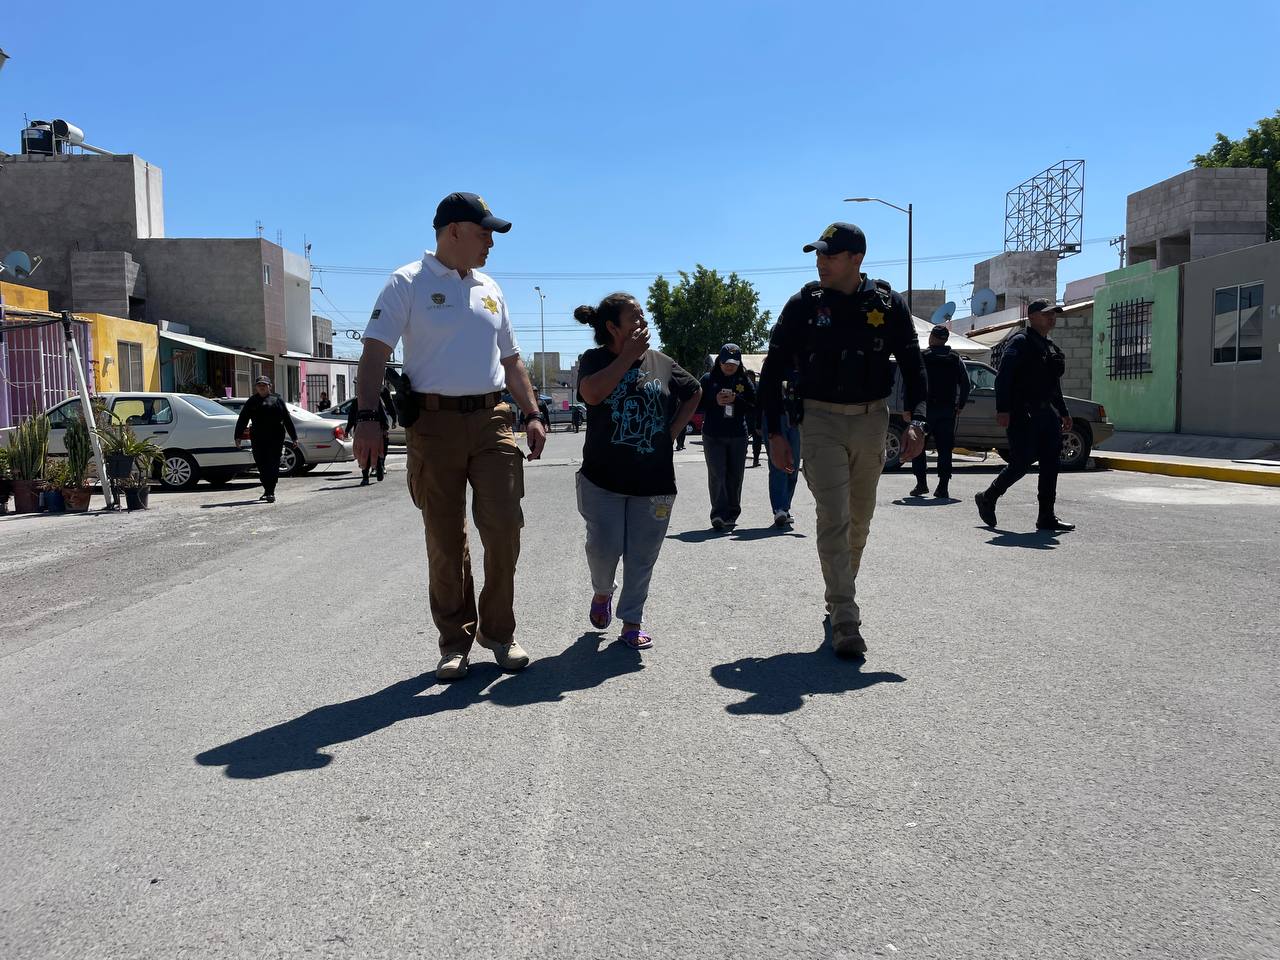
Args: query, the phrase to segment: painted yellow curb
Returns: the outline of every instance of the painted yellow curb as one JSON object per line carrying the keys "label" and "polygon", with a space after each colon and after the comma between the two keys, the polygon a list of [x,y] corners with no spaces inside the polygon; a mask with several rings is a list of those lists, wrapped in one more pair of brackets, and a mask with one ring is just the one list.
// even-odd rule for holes
{"label": "painted yellow curb", "polygon": [[1170,476],[1257,485],[1275,486],[1280,487],[1280,470],[1232,465],[1203,464],[1183,461],[1158,461],[1109,456],[1104,453],[1095,451],[1092,455],[1096,461],[1112,469]]}

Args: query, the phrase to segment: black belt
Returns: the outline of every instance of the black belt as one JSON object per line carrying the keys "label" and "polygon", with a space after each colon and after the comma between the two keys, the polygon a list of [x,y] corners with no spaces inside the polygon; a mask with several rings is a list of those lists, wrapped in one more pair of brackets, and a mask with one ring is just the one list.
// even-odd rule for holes
{"label": "black belt", "polygon": [[448,396],[414,392],[413,396],[418,399],[421,409],[428,412],[439,411],[450,411],[464,413],[470,413],[495,407],[501,400],[502,395],[499,390],[491,393],[465,396]]}

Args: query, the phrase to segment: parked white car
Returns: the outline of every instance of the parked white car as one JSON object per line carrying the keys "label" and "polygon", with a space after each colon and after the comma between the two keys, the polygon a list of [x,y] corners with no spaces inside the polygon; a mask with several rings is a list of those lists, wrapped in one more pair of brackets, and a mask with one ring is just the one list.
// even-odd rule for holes
{"label": "parked white car", "polygon": [[[331,421],[339,421],[345,424],[351,409],[356,403],[356,398],[351,398],[321,412],[320,416]],[[388,444],[394,446],[405,446],[407,442],[405,429],[403,425],[399,424],[389,427]]]}
{"label": "parked white car", "polygon": [[[234,444],[235,415],[208,398],[190,394],[151,392],[107,393],[98,395],[116,419],[130,427],[138,438],[152,440],[165,451],[157,475],[164,488],[189,489],[202,479],[212,485],[222,485],[254,466],[250,448],[237,449]],[[54,406],[47,412],[50,420],[49,454],[65,457],[65,430],[72,419],[81,415],[81,400],[72,398]]]}
{"label": "parked white car", "polygon": [[[286,439],[281,455],[280,469],[281,475],[295,475],[310,471],[323,464],[354,461],[353,445],[346,436],[345,424],[335,424],[333,420],[321,417],[291,403],[285,403],[298,435],[297,446]],[[219,398],[215,401],[238,416],[248,398]]]}

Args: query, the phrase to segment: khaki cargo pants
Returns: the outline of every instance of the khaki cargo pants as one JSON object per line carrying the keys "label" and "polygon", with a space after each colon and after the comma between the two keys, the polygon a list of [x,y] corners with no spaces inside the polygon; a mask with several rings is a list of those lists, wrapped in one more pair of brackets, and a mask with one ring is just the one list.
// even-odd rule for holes
{"label": "khaki cargo pants", "polygon": [[[485,647],[506,644],[515,639],[514,576],[520,549],[524,460],[513,433],[512,415],[505,403],[466,414],[454,411],[424,411],[406,433],[408,486],[414,502],[423,515],[428,563],[430,607],[442,655],[468,654],[477,636]],[[466,494],[468,483],[472,491],[472,513],[484,550],[484,584],[477,607],[466,525]]]}
{"label": "khaki cargo pants", "polygon": [[866,404],[833,404],[806,399],[801,430],[801,452],[804,476],[816,503],[817,547],[826,588],[825,598],[832,625],[850,623],[858,626],[862,619],[855,598],[855,583],[876,503],[876,488],[884,465],[888,410],[885,400]]}

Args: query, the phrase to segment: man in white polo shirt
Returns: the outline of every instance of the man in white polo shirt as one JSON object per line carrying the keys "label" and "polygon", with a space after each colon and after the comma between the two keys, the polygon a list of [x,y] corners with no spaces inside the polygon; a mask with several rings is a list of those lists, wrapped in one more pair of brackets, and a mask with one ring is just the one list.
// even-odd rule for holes
{"label": "man in white polo shirt", "polygon": [[[493,216],[484,200],[472,193],[453,193],[440,203],[434,220],[436,249],[393,273],[379,297],[364,335],[358,378],[355,454],[362,466],[376,459],[382,443],[376,412],[383,371],[396,343],[404,341],[404,369],[421,413],[407,430],[409,490],[424,519],[428,560],[430,609],[439,633],[441,657],[435,672],[439,680],[465,677],[473,641],[491,649],[502,669],[520,670],[530,659],[515,637],[514,580],[522,527],[523,457],[515,441],[511,414],[501,395],[505,386],[525,415],[530,460],[539,458],[547,436],[538,415],[537,399],[519,353],[502,292],[494,281],[475,269],[484,265],[495,233],[507,233],[512,224]],[[473,517],[484,547],[484,586],[477,604],[470,562],[465,513],[467,484],[473,491]]]}

